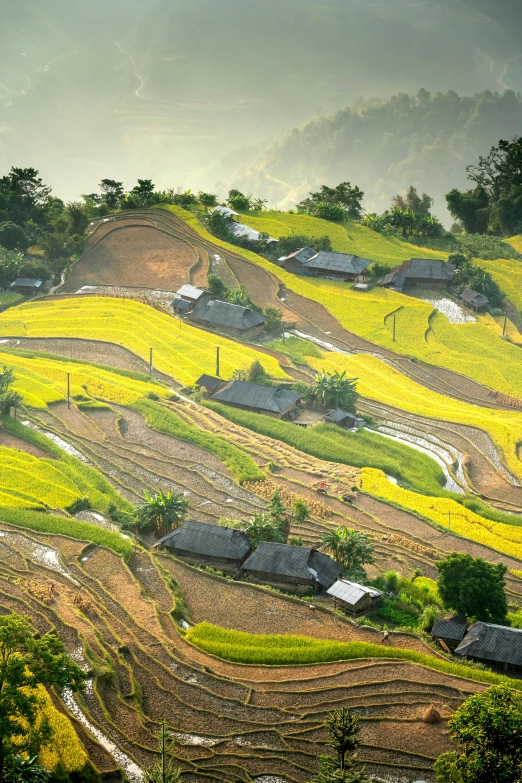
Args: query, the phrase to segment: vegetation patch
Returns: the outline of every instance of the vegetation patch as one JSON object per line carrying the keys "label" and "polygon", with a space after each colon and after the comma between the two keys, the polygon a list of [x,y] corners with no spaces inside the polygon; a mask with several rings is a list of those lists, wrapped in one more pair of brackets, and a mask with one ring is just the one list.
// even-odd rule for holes
{"label": "vegetation patch", "polygon": [[220,628],[209,623],[203,622],[189,629],[186,634],[186,640],[208,653],[229,661],[245,664],[270,665],[276,666],[377,658],[405,660],[431,668],[444,673],[488,684],[509,683],[511,687],[522,691],[522,683],[488,671],[483,671],[411,650],[362,642],[338,642],[293,635],[273,635],[253,634]]}
{"label": "vegetation patch", "polygon": [[221,460],[240,483],[248,481],[260,481],[266,477],[251,457],[229,443],[225,439],[187,424],[172,411],[148,399],[142,399],[129,406],[144,415],[148,425],[152,428],[174,437],[194,444],[211,452]]}
{"label": "vegetation patch", "polygon": [[132,545],[129,539],[123,538],[120,533],[110,531],[104,528],[69,517],[60,517],[36,511],[7,508],[0,508],[0,521],[18,527],[43,533],[63,535],[81,541],[87,541],[105,547],[126,558],[132,554]]}
{"label": "vegetation patch", "polygon": [[380,469],[420,491],[445,494],[442,486],[444,475],[439,465],[429,457],[409,447],[382,437],[375,433],[366,430],[350,433],[344,431],[334,425],[320,424],[310,429],[300,428],[291,423],[266,416],[241,410],[206,400],[205,405],[230,421],[259,433],[283,442],[300,451],[329,462],[336,462],[356,467],[372,466]]}

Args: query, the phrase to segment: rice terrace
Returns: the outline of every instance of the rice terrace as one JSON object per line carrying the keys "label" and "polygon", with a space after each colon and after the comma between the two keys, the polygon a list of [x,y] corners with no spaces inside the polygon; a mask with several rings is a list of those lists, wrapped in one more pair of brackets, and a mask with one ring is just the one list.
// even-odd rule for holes
{"label": "rice terrace", "polygon": [[[522,607],[522,321],[520,236],[495,240],[493,258],[463,259],[488,274],[502,292],[503,308],[470,306],[453,286],[438,286],[437,270],[455,270],[455,254],[414,244],[353,217],[333,221],[313,214],[235,207],[187,194],[172,199],[155,192],[144,205],[85,198],[84,246],[33,296],[24,265],[46,264],[37,242],[23,259],[11,290],[0,294],[0,617],[27,616],[38,639],[52,632],[84,674],[81,688],[38,685],[37,720],[53,725],[52,739],[38,748],[38,762],[63,780],[140,781],[162,762],[161,737],[182,781],[305,783],[313,778],[326,747],[329,716],[346,707],[359,719],[359,760],[369,781],[434,783],[436,758],[457,748],[447,722],[470,697],[504,685],[517,697],[520,691]],[[447,571],[455,561],[462,568],[482,568],[501,585],[504,614],[481,612],[482,593],[448,599]],[[484,654],[467,648],[470,627],[516,639]],[[385,283],[396,269],[415,278],[421,267],[432,276],[398,288]],[[332,274],[294,271],[297,263],[314,270],[327,263]],[[364,271],[337,273],[358,262]]]}

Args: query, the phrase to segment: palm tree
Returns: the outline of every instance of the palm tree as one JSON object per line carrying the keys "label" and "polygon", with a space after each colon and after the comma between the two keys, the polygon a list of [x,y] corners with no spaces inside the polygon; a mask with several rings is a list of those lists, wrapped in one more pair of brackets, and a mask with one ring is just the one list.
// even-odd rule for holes
{"label": "palm tree", "polygon": [[335,561],[349,574],[357,574],[365,563],[373,563],[373,543],[370,537],[355,530],[349,529],[345,527],[340,527],[336,530],[323,534],[319,548],[330,554]]}
{"label": "palm tree", "polygon": [[328,373],[324,372],[316,374],[316,379],[313,389],[314,397],[320,401],[324,407],[330,407],[341,408],[352,411],[355,410],[355,404],[358,397],[356,390],[357,378],[346,378],[346,371],[341,372]]}
{"label": "palm tree", "polygon": [[341,565],[343,564],[343,554],[342,550],[343,540],[343,530],[346,529],[341,527],[336,530],[332,530],[322,535],[319,547],[322,550],[331,555],[336,562]]}
{"label": "palm tree", "polygon": [[166,494],[160,489],[156,495],[151,495],[145,490],[145,501],[138,507],[137,511],[138,525],[143,530],[154,529],[158,536],[164,535],[171,530],[179,526],[183,523],[189,507],[189,503],[184,497],[183,493],[176,494],[169,490]]}
{"label": "palm tree", "polygon": [[245,532],[249,538],[253,549],[257,548],[258,544],[263,541],[279,543],[285,543],[286,537],[281,525],[276,523],[265,515],[265,513],[257,513],[245,529]]}

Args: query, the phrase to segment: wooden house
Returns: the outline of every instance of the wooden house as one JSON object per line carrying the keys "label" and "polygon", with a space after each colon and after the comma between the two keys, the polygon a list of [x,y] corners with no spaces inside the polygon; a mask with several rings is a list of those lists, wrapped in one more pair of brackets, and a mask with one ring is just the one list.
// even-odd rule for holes
{"label": "wooden house", "polygon": [[248,308],[222,301],[205,299],[199,302],[192,311],[189,319],[208,328],[234,336],[245,338],[253,337],[263,332],[266,316]]}
{"label": "wooden house", "polygon": [[340,608],[353,616],[357,616],[377,608],[382,604],[382,592],[372,587],[365,586],[348,580],[340,579],[330,586],[326,591],[327,595],[333,598],[335,608]]}
{"label": "wooden house", "polygon": [[308,591],[311,587],[316,592],[323,592],[328,588],[339,578],[342,568],[332,558],[312,548],[269,542],[261,542],[256,549],[248,558],[243,565],[241,573],[243,580],[267,584],[287,590],[302,593]]}
{"label": "wooden house", "polygon": [[248,537],[244,532],[236,529],[190,520],[165,535],[155,544],[155,548],[165,549],[180,558],[194,564],[210,565],[220,570],[236,574],[250,553],[251,547]]}
{"label": "wooden house", "polygon": [[467,618],[463,615],[459,614],[445,619],[437,619],[434,624],[431,633],[432,639],[444,643],[442,644],[450,650],[453,650],[460,644],[466,633],[468,625]]}
{"label": "wooden house", "polygon": [[515,628],[482,622],[476,622],[469,630],[454,651],[455,655],[484,664],[492,668],[506,672],[522,673],[522,629]]}
{"label": "wooden house", "polygon": [[19,293],[27,297],[35,296],[39,291],[42,285],[42,281],[38,279],[26,278],[17,278],[10,286],[10,290],[14,292]]}
{"label": "wooden house", "polygon": [[228,383],[212,397],[213,401],[219,402],[246,410],[282,419],[294,419],[297,407],[302,398],[300,394],[293,392],[289,389],[280,388],[247,382],[235,380]]}
{"label": "wooden house", "polygon": [[196,380],[195,385],[205,389],[207,393],[212,394],[216,393],[222,386],[224,386],[227,382],[220,378],[206,374],[203,374]]}
{"label": "wooden house", "polygon": [[408,287],[418,287],[432,289],[448,289],[453,279],[455,271],[455,266],[442,260],[432,259],[410,259],[394,269],[382,278],[379,282],[380,286],[400,291]]}
{"label": "wooden house", "polygon": [[324,422],[335,424],[345,429],[364,429],[365,423],[364,419],[352,413],[347,412],[341,409],[335,409],[324,415]]}
{"label": "wooden house", "polygon": [[487,297],[477,292],[472,289],[465,289],[460,295],[460,297],[465,304],[475,309],[476,312],[486,309],[489,305],[489,301]]}
{"label": "wooden house", "polygon": [[310,276],[333,277],[348,281],[362,281],[366,279],[364,272],[373,261],[353,255],[328,251],[313,251],[310,247],[305,247],[278,261],[288,272]]}

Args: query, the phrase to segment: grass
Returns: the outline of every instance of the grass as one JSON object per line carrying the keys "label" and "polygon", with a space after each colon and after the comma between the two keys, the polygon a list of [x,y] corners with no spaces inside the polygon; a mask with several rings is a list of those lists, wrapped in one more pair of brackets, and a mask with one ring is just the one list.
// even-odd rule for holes
{"label": "grass", "polygon": [[23,295],[17,293],[11,292],[0,292],[0,312],[17,305],[21,303],[24,299]]}
{"label": "grass", "polygon": [[[6,470],[3,461],[0,467],[0,476],[5,476],[1,479],[0,490],[9,492],[6,498],[0,498],[0,505],[23,505],[27,507],[40,507],[44,504],[54,508],[69,508],[82,498],[87,499],[89,506],[105,513],[112,504],[123,510],[130,509],[130,504],[125,501],[102,474],[76,457],[67,453],[41,433],[28,427],[9,417],[2,417],[1,423],[5,430],[21,439],[38,447],[49,454],[52,459],[38,459],[19,451],[12,450],[17,457],[14,471]],[[76,497],[76,501],[63,503],[71,499],[66,492],[58,492],[61,487],[68,488]],[[20,483],[25,477],[19,472],[23,463],[27,478],[23,492]],[[36,496],[37,485],[32,483],[33,478],[43,482]],[[5,502],[9,499],[22,502]],[[47,494],[40,494],[45,489]]]}
{"label": "grass", "polygon": [[423,492],[446,494],[441,485],[444,481],[444,474],[439,465],[429,457],[409,447],[382,437],[375,433],[366,430],[350,433],[344,431],[334,425],[320,424],[311,429],[300,428],[291,423],[260,414],[253,413],[212,402],[204,402],[205,405],[231,421],[261,434],[281,441],[303,452],[323,460],[345,464],[356,467],[374,466],[393,476],[407,485]]}
{"label": "grass", "polygon": [[128,404],[151,392],[166,398],[170,393],[165,387],[147,379],[143,380],[138,374],[124,373],[90,363],[85,363],[56,356],[24,351],[0,350],[0,367],[5,366],[12,368],[15,374],[13,389],[21,394],[26,405],[33,408],[43,409],[50,403],[65,400],[67,395],[67,375],[70,376],[71,396],[87,399],[98,397],[113,403]]}
{"label": "grass", "polygon": [[[452,324],[427,302],[379,287],[363,293],[354,291],[351,284],[317,278],[308,278],[291,274],[253,252],[234,246],[212,237],[190,213],[178,207],[168,207],[172,212],[184,220],[201,235],[216,245],[238,254],[273,274],[290,289],[303,296],[321,303],[346,329],[388,349],[467,376],[488,387],[522,399],[522,365],[518,347],[493,334],[484,322]],[[324,234],[328,226],[337,239],[336,249],[355,253],[392,266],[410,257],[441,257],[441,252],[431,252],[384,236],[357,224],[334,224],[305,216],[266,212],[260,217],[245,215],[245,220],[255,225],[256,220],[281,223],[282,229],[278,234],[274,225],[273,236],[281,235],[283,227],[288,234],[291,227],[296,234],[311,234],[315,225],[316,234]],[[393,339],[393,313],[396,313],[396,340]]]}
{"label": "grass", "polygon": [[492,672],[476,669],[422,653],[406,649],[363,642],[337,642],[292,635],[270,635],[254,634],[224,629],[209,623],[202,622],[189,629],[186,634],[186,640],[208,653],[229,661],[245,664],[280,666],[374,658],[403,660],[422,665],[449,675],[457,676],[487,684],[496,684],[505,683],[518,690],[522,690],[522,683]]}
{"label": "grass", "polygon": [[180,418],[172,411],[148,399],[141,399],[130,407],[144,415],[148,426],[159,431],[198,446],[212,453],[222,461],[239,482],[256,481],[264,480],[265,475],[251,457],[229,443],[226,439],[200,429],[193,425],[188,424]]}
{"label": "grass", "polygon": [[90,542],[99,546],[105,547],[126,558],[130,557],[132,550],[132,543],[120,534],[70,517],[60,517],[36,511],[13,508],[0,508],[0,521],[16,527],[27,529],[35,532],[62,535],[76,540]]}
{"label": "grass", "polygon": [[508,524],[483,517],[450,498],[432,497],[415,493],[392,484],[381,471],[365,467],[362,471],[362,490],[413,511],[459,535],[505,554],[522,560],[522,526],[514,524]]}
{"label": "grass", "polygon": [[358,378],[357,389],[361,395],[368,398],[414,414],[442,421],[474,426],[487,432],[497,447],[507,466],[516,476],[522,477],[522,466],[518,454],[519,445],[522,441],[522,414],[515,411],[489,409],[456,400],[430,390],[410,379],[381,360],[373,356],[360,354],[351,356],[331,352],[323,354],[321,361],[310,357],[309,363],[314,369],[330,371],[347,371],[347,376]]}
{"label": "grass", "polygon": [[317,346],[310,342],[291,336],[284,340],[280,339],[272,340],[265,345],[274,351],[288,355],[293,361],[303,364],[308,364],[307,357],[321,358],[323,356]]}
{"label": "grass", "polygon": [[[258,358],[271,376],[279,378],[288,377],[274,358],[221,336],[213,335],[178,320],[145,304],[130,300],[91,297],[30,302],[0,315],[0,335],[9,336],[82,338],[115,343],[123,346],[147,361],[152,347],[154,367],[176,379],[184,385],[191,385],[203,373],[215,373],[216,346],[220,347],[220,361],[222,377],[230,378],[234,370],[240,368],[247,370],[253,361]],[[66,370],[78,378],[74,383],[75,391],[82,392],[86,388],[91,395],[110,400],[114,392],[110,396],[105,386],[109,380],[100,369],[94,376],[90,368],[83,374],[78,364],[63,362],[55,381],[59,384],[59,392],[53,388],[53,394],[63,396]],[[116,388],[127,389],[123,403],[131,402],[152,390],[150,386],[133,379],[126,380],[120,374]],[[24,363],[30,360],[12,356],[12,362]],[[165,396],[165,390],[158,386],[160,396]],[[142,389],[140,394],[134,393],[138,386]]]}

